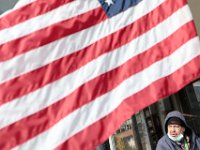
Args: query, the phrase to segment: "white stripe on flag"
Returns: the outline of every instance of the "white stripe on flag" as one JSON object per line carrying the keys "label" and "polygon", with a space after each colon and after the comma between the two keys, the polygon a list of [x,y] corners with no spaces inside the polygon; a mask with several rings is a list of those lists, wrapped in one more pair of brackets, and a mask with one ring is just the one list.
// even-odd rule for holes
{"label": "white stripe on flag", "polygon": [[2,14],[1,13],[0,17],[2,17],[9,13],[14,11],[19,8],[29,4],[37,0],[18,0],[18,1],[14,7],[12,9],[8,10]]}
{"label": "white stripe on flag", "polygon": [[13,10],[17,9],[18,8],[22,7],[36,1],[38,0],[18,0],[18,1],[14,7]]}
{"label": "white stripe on flag", "polygon": [[[56,41],[28,52],[22,55],[20,55],[10,60],[4,62],[0,62],[0,66],[1,70],[0,75],[0,83],[2,83],[15,77],[19,76],[23,74],[31,71],[47,64],[64,56],[80,50],[81,49],[116,31],[130,24],[139,18],[143,16],[155,8],[161,3],[165,1],[163,0],[154,0],[153,2],[148,0],[142,0],[146,2],[140,4],[146,9],[141,9],[141,7],[137,7],[137,6],[129,9],[123,13],[120,14],[97,25],[69,36]],[[97,36],[91,36],[94,32],[98,32]],[[19,64],[20,62],[20,66],[16,67],[15,64]],[[88,39],[86,40],[75,40],[77,39]],[[129,15],[134,13],[138,15]],[[145,5],[149,5],[146,8]],[[120,23],[115,23],[120,21]]]}
{"label": "white stripe on flag", "polygon": [[75,0],[75,1],[62,6],[55,9],[49,12],[31,19],[22,23],[18,24],[14,26],[0,31],[0,37],[5,37],[0,39],[0,44],[2,44],[15,39],[22,37],[31,33],[49,26],[53,24],[61,21],[66,20],[72,17],[76,17],[76,16],[86,12],[90,10],[94,9],[100,6],[100,4],[95,0],[86,0],[82,1],[78,0]]}
{"label": "white stripe on flag", "polygon": [[[10,102],[0,106],[0,120],[1,124],[0,128],[2,128],[23,118],[44,108],[56,102],[66,96],[72,92],[81,85],[86,82],[110,70],[119,66],[134,56],[143,52],[161,41],[166,38],[183,25],[191,20],[191,15],[185,15],[184,18],[181,17],[183,13],[187,14],[188,9],[187,5],[179,10],[167,19],[157,26],[129,43],[110,53],[106,54],[91,62],[74,72],[53,83],[46,86],[36,91]],[[146,44],[137,44],[143,42]],[[166,32],[162,32],[164,28]],[[37,98],[37,104],[35,101]],[[115,60],[120,57],[120,59]],[[20,110],[19,112],[16,110]]]}
{"label": "white stripe on flag", "polygon": [[[49,149],[53,149],[75,134],[107,115],[118,107],[122,101],[133,94],[138,92],[157,80],[167,76],[171,74],[197,56],[200,55],[200,49],[199,38],[196,37],[189,41],[171,55],[158,62],[154,63],[154,64],[135,75],[126,80],[119,86],[115,89],[108,93],[96,99],[92,102],[78,109],[63,119],[58,123],[47,131],[43,133],[28,141],[20,146],[16,147],[16,149],[23,150],[31,149],[33,147],[38,150]],[[93,112],[89,115],[88,117],[88,112]],[[138,82],[137,81],[141,82],[138,84],[134,84]],[[183,59],[176,59],[181,58]],[[199,51],[196,50],[199,49]]]}

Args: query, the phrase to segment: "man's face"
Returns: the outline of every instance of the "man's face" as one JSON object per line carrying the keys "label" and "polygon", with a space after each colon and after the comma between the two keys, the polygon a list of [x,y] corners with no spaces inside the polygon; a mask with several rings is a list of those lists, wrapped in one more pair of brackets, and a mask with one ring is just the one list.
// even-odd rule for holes
{"label": "man's face", "polygon": [[185,128],[179,125],[175,124],[169,124],[168,127],[168,134],[169,134],[173,137],[177,137],[178,135],[182,133],[183,134],[185,130]]}

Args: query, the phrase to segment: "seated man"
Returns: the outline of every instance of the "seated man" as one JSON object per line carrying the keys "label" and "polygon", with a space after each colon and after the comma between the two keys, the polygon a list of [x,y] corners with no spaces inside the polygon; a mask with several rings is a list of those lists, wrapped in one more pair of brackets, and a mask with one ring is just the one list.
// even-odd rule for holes
{"label": "seated man", "polygon": [[176,111],[172,111],[166,116],[165,121],[165,127],[166,135],[165,135],[158,141],[157,145],[156,150],[200,150],[200,138],[196,136],[194,132],[189,127],[186,122],[184,117],[180,112]]}

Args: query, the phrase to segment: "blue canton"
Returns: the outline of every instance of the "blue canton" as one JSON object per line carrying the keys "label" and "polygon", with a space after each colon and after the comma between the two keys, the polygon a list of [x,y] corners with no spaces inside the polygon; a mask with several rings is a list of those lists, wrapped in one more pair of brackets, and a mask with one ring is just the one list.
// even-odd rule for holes
{"label": "blue canton", "polygon": [[111,17],[118,14],[119,13],[126,10],[132,6],[136,5],[141,1],[143,0],[98,0],[102,6],[104,10],[109,17]]}

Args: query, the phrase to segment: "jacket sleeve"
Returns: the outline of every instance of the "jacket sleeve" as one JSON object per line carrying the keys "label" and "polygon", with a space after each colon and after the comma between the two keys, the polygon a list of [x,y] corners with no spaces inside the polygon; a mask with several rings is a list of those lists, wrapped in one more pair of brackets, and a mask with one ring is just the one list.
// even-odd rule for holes
{"label": "jacket sleeve", "polygon": [[165,145],[160,142],[158,142],[156,148],[156,150],[164,150],[165,149]]}
{"label": "jacket sleeve", "polygon": [[179,148],[170,140],[169,139],[167,136],[167,135],[163,136],[158,142],[156,148],[156,150],[178,150]]}
{"label": "jacket sleeve", "polygon": [[195,149],[200,149],[200,137],[196,137],[195,144],[196,145]]}
{"label": "jacket sleeve", "polygon": [[156,148],[156,150],[162,150],[166,149],[166,144],[163,136],[158,142]]}

